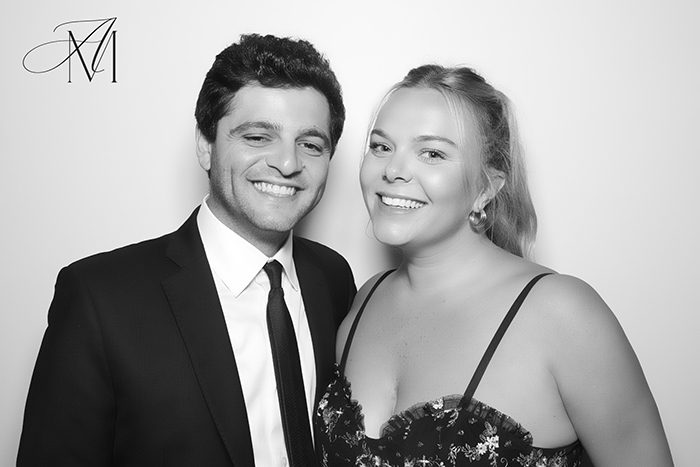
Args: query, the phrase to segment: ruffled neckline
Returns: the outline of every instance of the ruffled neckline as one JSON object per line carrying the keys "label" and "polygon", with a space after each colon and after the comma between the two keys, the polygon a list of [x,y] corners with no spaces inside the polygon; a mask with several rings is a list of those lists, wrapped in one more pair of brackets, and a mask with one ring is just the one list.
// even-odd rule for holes
{"label": "ruffled neckline", "polygon": [[391,416],[380,428],[380,436],[376,438],[371,437],[366,434],[364,415],[361,404],[352,397],[351,381],[340,371],[339,365],[335,364],[335,379],[329,384],[329,390],[324,397],[325,400],[330,394],[330,388],[337,384],[341,386],[341,392],[347,400],[349,409],[354,413],[359,427],[361,436],[368,440],[379,442],[392,439],[396,434],[401,434],[410,428],[410,424],[429,416],[435,419],[447,419],[447,426],[454,425],[462,412],[476,419],[496,427],[512,435],[515,441],[530,449],[540,450],[544,453],[566,451],[570,450],[581,444],[578,439],[564,446],[552,448],[548,448],[533,446],[533,438],[530,432],[512,417],[481,401],[472,397],[468,404],[463,404],[464,395],[460,394],[447,395],[425,402],[419,402],[400,412]]}

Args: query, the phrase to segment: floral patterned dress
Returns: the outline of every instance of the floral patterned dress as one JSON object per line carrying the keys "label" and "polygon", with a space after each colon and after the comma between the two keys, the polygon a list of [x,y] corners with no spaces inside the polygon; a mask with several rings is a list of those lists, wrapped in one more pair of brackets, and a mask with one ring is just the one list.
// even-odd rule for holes
{"label": "floral patterned dress", "polygon": [[532,279],[516,299],[486,351],[464,394],[445,396],[435,400],[418,404],[392,417],[382,428],[379,439],[365,435],[363,409],[352,397],[351,385],[344,375],[344,368],[351,342],[359,320],[369,299],[381,281],[393,271],[388,271],[375,284],[362,305],[351,328],[340,364],[336,366],[334,377],[314,413],[317,449],[323,467],[357,466],[362,467],[445,467],[479,466],[498,467],[580,467],[584,449],[578,440],[561,448],[539,448],[532,446],[532,435],[512,418],[472,397],[499,342],[532,287],[545,273]]}

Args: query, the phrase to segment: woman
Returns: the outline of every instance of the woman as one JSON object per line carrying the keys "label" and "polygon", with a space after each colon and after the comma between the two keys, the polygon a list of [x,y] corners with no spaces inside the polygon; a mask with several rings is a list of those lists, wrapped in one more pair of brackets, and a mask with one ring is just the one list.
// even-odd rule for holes
{"label": "woman", "polygon": [[381,106],[369,137],[369,146],[359,177],[377,240],[400,249],[404,258],[397,270],[376,275],[359,291],[354,307],[338,332],[338,371],[315,412],[316,440],[324,466],[580,466],[584,446],[595,466],[668,466],[672,461],[658,411],[633,350],[611,311],[587,284],[524,259],[534,238],[537,223],[527,187],[515,128],[507,98],[467,67],[450,69],[430,65],[414,69],[390,91]]}

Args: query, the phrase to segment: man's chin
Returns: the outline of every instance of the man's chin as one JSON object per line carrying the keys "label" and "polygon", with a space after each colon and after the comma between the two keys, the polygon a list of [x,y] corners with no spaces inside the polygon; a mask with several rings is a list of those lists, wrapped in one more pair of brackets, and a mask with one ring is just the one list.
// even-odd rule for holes
{"label": "man's chin", "polygon": [[296,216],[282,217],[276,216],[274,217],[269,217],[257,220],[259,221],[254,224],[261,232],[271,234],[285,234],[292,230],[304,216]]}

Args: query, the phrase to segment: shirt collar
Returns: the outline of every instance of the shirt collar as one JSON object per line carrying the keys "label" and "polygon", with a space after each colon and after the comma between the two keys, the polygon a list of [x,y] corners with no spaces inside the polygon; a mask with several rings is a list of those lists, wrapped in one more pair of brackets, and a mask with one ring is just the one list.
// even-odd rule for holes
{"label": "shirt collar", "polygon": [[293,259],[293,244],[291,231],[282,247],[270,258],[242,237],[222,223],[209,208],[207,204],[208,195],[203,201],[197,215],[197,223],[204,248],[211,268],[225,284],[230,291],[237,297],[246,289],[268,261],[276,260],[280,263],[289,282],[296,291],[300,290]]}

